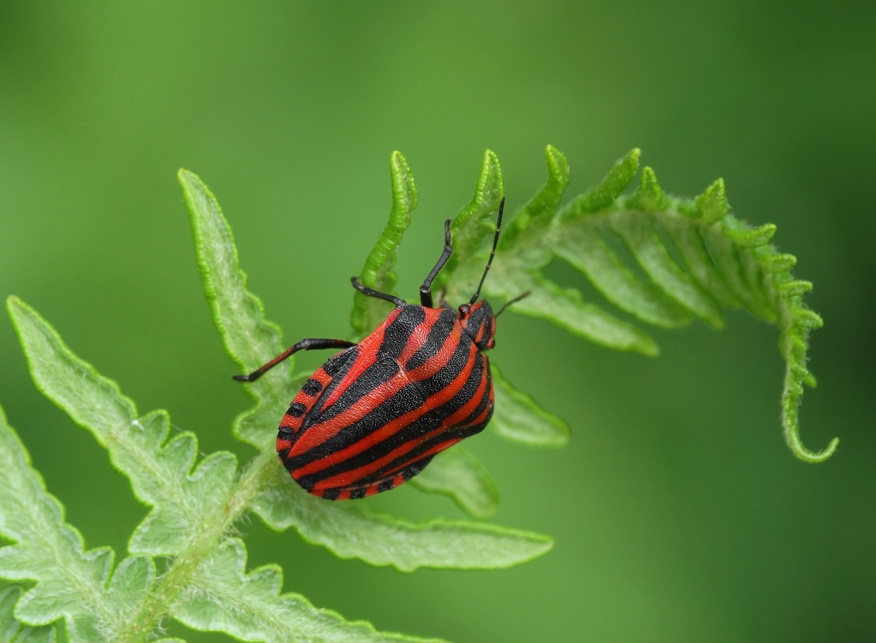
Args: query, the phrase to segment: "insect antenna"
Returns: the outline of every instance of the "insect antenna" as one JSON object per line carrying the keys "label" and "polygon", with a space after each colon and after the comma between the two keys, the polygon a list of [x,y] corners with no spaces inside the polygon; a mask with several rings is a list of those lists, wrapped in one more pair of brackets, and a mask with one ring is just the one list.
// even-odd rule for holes
{"label": "insect antenna", "polygon": [[495,313],[494,317],[497,317],[510,306],[515,303],[523,299],[531,294],[531,291],[526,291],[507,302],[503,305],[497,313]]}
{"label": "insect antenna", "polygon": [[476,291],[469,303],[470,305],[475,303],[479,296],[480,292],[490,268],[495,255],[500,234],[504,208],[505,198],[503,197],[499,206],[497,220],[497,225],[493,241],[492,248],[486,267]]}

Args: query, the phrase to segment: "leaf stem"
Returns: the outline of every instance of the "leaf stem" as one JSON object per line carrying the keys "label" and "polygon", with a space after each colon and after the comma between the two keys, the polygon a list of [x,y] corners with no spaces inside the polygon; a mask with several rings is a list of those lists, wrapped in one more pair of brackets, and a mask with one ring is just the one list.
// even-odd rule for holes
{"label": "leaf stem", "polygon": [[188,586],[198,567],[216,548],[250,504],[265,488],[272,476],[276,465],[276,458],[273,453],[261,452],[247,464],[236,481],[227,501],[211,515],[205,517],[201,523],[203,527],[189,543],[173,559],[168,569],[157,581],[151,592],[146,596],[135,616],[119,634],[117,640],[126,643],[136,643],[155,630],[164,616],[171,613],[181,594]]}

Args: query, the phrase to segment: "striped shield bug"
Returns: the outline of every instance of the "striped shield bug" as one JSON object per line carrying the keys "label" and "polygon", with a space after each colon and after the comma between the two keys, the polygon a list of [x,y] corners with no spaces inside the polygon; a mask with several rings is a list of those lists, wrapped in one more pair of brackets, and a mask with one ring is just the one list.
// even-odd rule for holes
{"label": "striped shield bug", "polygon": [[316,370],[296,395],[279,426],[276,448],[281,460],[296,482],[311,494],[332,500],[363,498],[396,487],[421,472],[437,453],[484,429],[493,414],[494,398],[489,361],[483,352],[494,347],[497,315],[485,300],[477,301],[497,249],[505,200],[500,203],[491,253],[474,296],[455,311],[445,302],[433,308],[432,283],[452,255],[451,219],[444,222],[445,245],[437,262],[420,287],[420,305],[410,304],[396,296],[367,288],[354,276],[351,284],[362,294],[391,302],[396,307],[372,333],[357,343],[339,339],[305,338],[252,373],[233,377],[237,381],[252,382],[297,351],[344,348]]}

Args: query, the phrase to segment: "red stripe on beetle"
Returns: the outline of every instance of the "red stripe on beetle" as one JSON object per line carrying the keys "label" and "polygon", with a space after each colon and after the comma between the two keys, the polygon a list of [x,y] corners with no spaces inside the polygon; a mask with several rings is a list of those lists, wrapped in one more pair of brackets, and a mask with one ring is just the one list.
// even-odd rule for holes
{"label": "red stripe on beetle", "polygon": [[[467,380],[476,361],[469,358],[466,363],[465,370],[443,389],[425,400],[422,405],[395,419],[383,425],[380,429],[336,452],[309,465],[293,471],[293,475],[300,476],[311,474],[343,461],[368,449],[398,433],[400,429],[410,425],[429,411],[441,406],[461,389]],[[445,429],[446,425],[442,422],[441,430]],[[410,383],[409,378],[404,378],[406,382]],[[404,376],[400,373],[399,380]]]}
{"label": "red stripe on beetle", "polygon": [[370,335],[359,344],[359,357],[329,398],[320,402],[323,407],[333,405],[349,386],[354,381],[360,377],[362,373],[378,359],[378,352],[371,349],[374,344],[380,344],[383,340],[385,328],[399,315],[399,309],[392,311],[385,321]]}
{"label": "red stripe on beetle", "polygon": [[430,332],[440,318],[440,315],[430,314],[427,313],[424,321],[417,328],[417,333],[412,333],[404,349],[401,353],[397,361],[402,365],[406,364],[418,351],[422,349],[426,342]]}

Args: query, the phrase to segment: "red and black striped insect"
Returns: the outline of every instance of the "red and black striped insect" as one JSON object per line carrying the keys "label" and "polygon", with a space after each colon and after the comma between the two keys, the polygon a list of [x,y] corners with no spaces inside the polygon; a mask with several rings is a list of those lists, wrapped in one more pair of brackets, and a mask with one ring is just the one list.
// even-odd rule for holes
{"label": "red and black striped insect", "polygon": [[437,453],[484,429],[493,414],[494,399],[489,360],[483,352],[494,347],[497,315],[485,300],[477,301],[497,248],[505,200],[501,200],[492,250],[478,287],[471,300],[454,311],[446,301],[434,308],[431,284],[453,253],[449,219],[445,223],[445,245],[440,257],[420,288],[420,305],[410,304],[398,297],[367,288],[354,277],[351,284],[364,295],[389,301],[396,306],[381,325],[359,343],[336,339],[308,338],[300,341],[252,373],[233,377],[239,381],[252,382],[297,351],[336,348],[346,349],[332,357],[310,377],[293,400],[280,425],[276,445],[279,457],[293,478],[309,493],[333,500],[361,498],[392,489],[421,472]]}

